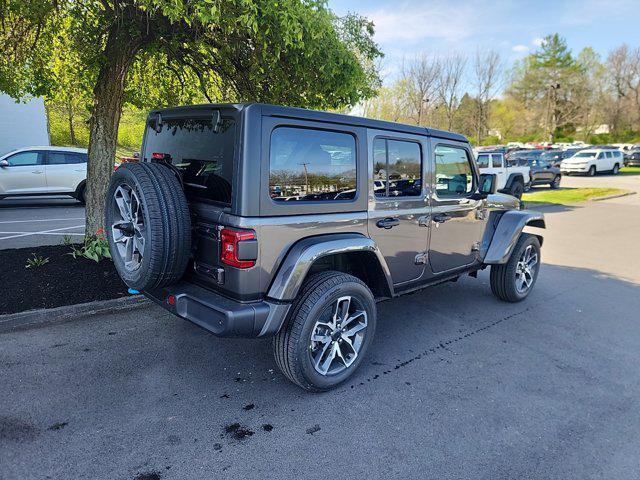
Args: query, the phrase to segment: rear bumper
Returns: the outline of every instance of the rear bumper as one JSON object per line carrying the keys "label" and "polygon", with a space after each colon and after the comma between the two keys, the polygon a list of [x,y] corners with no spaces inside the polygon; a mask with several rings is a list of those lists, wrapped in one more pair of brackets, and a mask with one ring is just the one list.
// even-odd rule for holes
{"label": "rear bumper", "polygon": [[[263,301],[244,303],[230,299],[219,294],[194,284],[185,281],[169,287],[143,292],[145,296],[172,313],[192,322],[217,336],[226,337],[266,337],[271,336],[278,332],[284,321],[290,307],[290,303],[279,303],[267,301]],[[168,303],[168,298],[172,295],[175,300],[173,305]]]}

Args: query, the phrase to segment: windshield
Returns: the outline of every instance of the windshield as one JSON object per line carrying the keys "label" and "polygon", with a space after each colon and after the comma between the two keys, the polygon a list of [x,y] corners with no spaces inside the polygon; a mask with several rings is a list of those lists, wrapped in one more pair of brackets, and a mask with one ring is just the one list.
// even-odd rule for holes
{"label": "windshield", "polygon": [[234,162],[235,121],[224,117],[217,133],[213,132],[212,117],[206,117],[164,119],[158,132],[151,126],[147,127],[143,156],[145,161],[150,161],[154,153],[170,154],[170,162],[181,172],[186,195],[191,198],[231,205],[233,168]]}

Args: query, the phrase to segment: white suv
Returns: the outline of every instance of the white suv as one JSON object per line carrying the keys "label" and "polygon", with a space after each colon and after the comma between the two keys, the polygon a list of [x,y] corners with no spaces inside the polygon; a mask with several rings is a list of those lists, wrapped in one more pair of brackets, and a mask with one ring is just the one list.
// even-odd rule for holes
{"label": "white suv", "polygon": [[87,171],[87,150],[83,149],[67,147],[27,147],[10,152],[0,157],[0,199],[9,196],[44,195],[69,195],[84,203],[84,194]]}
{"label": "white suv", "polygon": [[568,175],[575,173],[586,174],[593,177],[596,173],[605,172],[611,172],[616,175],[623,164],[623,155],[618,149],[600,149],[596,148],[592,149],[581,150],[574,155],[562,161],[561,166],[561,172]]}

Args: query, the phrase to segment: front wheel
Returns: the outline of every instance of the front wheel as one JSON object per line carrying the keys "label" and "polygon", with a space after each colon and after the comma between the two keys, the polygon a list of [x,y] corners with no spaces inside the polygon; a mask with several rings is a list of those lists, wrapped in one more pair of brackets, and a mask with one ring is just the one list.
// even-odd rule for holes
{"label": "front wheel", "polygon": [[500,299],[509,302],[515,303],[523,300],[528,296],[536,282],[539,271],[541,255],[539,239],[535,236],[530,234],[522,234],[517,243],[507,263],[491,266],[490,281],[492,292]]}
{"label": "front wheel", "polygon": [[373,295],[367,286],[356,277],[336,271],[328,271],[312,275],[304,284],[293,305],[287,321],[273,341],[273,352],[277,365],[287,378],[304,389],[311,391],[324,391],[332,389],[352,376],[365,356],[373,338],[376,326],[376,308]]}
{"label": "front wheel", "polygon": [[524,192],[524,186],[522,182],[518,181],[515,181],[510,190],[511,191],[511,195],[518,199],[521,199]]}
{"label": "front wheel", "polygon": [[589,169],[588,172],[588,176],[592,176],[591,177],[595,176],[596,172],[596,168],[593,164]]}

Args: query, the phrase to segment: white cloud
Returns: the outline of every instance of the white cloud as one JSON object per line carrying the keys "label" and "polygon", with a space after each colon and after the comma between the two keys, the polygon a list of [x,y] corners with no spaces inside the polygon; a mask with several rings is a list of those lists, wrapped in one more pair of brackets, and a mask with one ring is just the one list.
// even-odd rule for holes
{"label": "white cloud", "polygon": [[535,46],[538,47],[542,46],[543,42],[544,44],[544,39],[539,37],[535,38],[534,38],[531,43]]}
{"label": "white cloud", "polygon": [[529,51],[529,47],[525,45],[521,44],[519,44],[512,47],[512,51],[515,52],[520,53],[527,52]]}
{"label": "white cloud", "polygon": [[372,20],[375,26],[375,39],[381,43],[398,41],[407,42],[417,42],[430,38],[456,42],[475,35],[486,29],[486,25],[479,19],[478,10],[470,5],[461,5],[456,8],[455,16],[451,14],[451,4],[441,1],[437,1],[427,4],[420,3],[416,5],[409,3],[402,4],[392,10],[387,8],[383,8],[366,14],[368,18]]}

